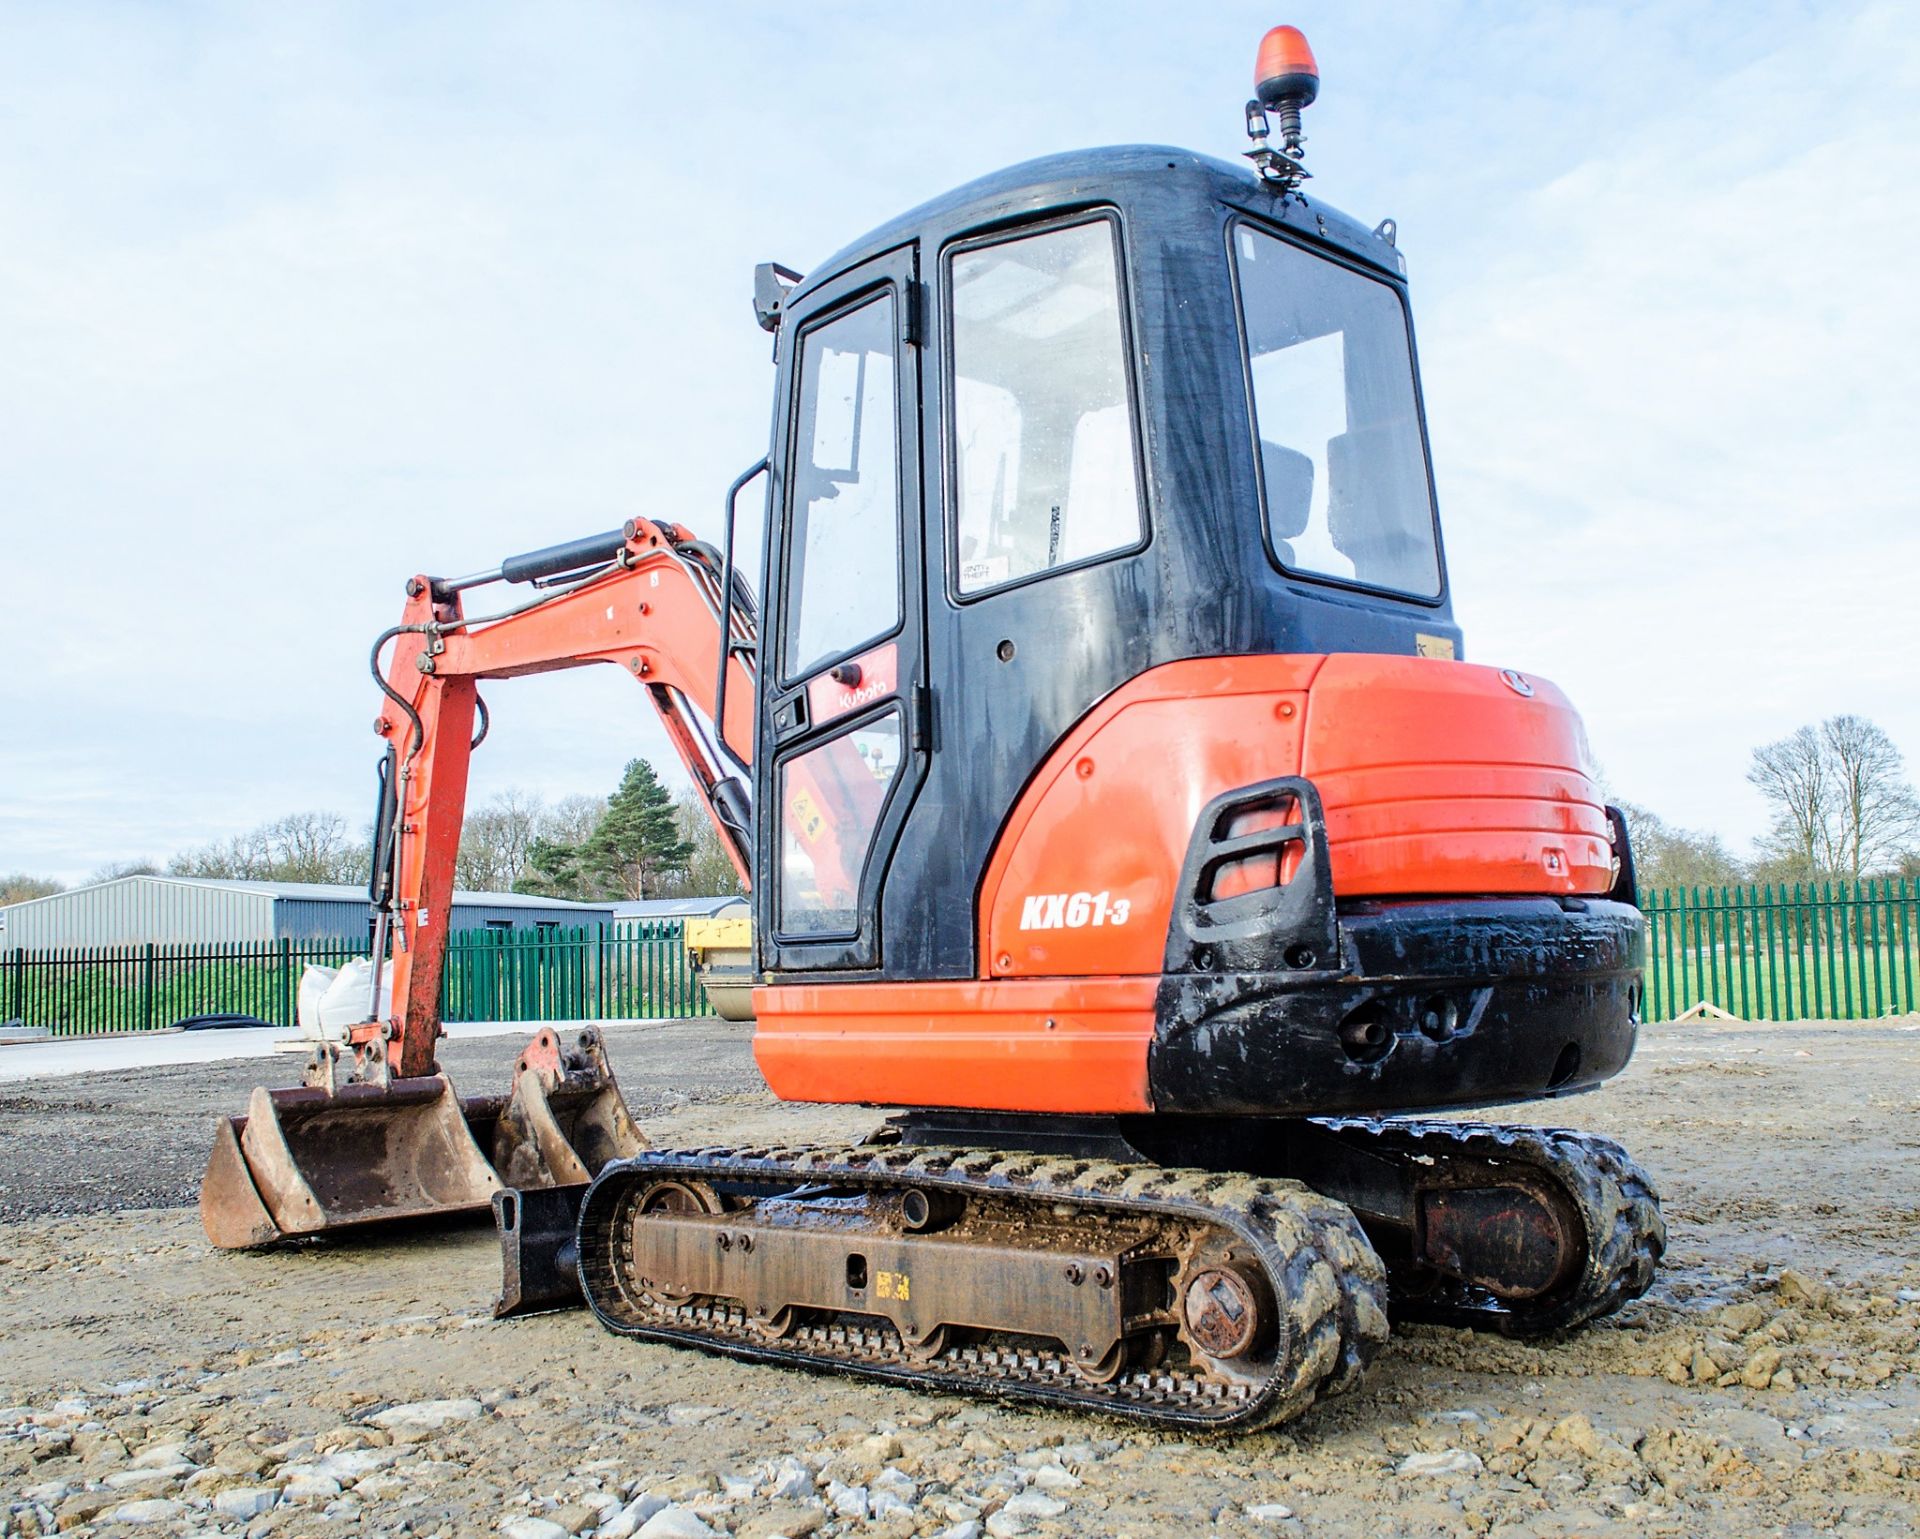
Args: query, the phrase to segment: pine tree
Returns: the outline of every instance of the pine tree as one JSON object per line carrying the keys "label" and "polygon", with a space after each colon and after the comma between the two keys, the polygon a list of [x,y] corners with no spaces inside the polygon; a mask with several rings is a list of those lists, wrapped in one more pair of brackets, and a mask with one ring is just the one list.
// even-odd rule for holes
{"label": "pine tree", "polygon": [[512,890],[518,893],[576,901],[586,901],[600,895],[592,889],[594,873],[584,868],[583,846],[545,838],[535,838],[529,847],[525,868],[514,882]]}
{"label": "pine tree", "polygon": [[580,846],[580,866],[599,896],[638,899],[656,894],[666,875],[684,868],[694,852],[694,846],[681,836],[673,798],[646,760],[636,759],[628,763],[620,785],[608,801],[607,810],[591,836]]}

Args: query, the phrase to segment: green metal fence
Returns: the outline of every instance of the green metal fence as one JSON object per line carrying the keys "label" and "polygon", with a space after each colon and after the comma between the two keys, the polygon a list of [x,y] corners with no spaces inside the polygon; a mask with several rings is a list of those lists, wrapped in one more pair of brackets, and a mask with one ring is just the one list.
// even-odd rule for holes
{"label": "green metal fence", "polygon": [[[71,1037],[166,1028],[189,1016],[223,1012],[246,1014],[289,1029],[295,1025],[298,981],[307,965],[337,966],[368,951],[366,940],[280,940],[276,941],[0,951],[0,1020],[15,1019]],[[711,1014],[711,1009],[686,956],[677,922],[612,929],[459,931],[449,941],[442,982],[442,1014],[447,1021],[653,1019]]]}
{"label": "green metal fence", "polygon": [[680,924],[656,922],[613,930],[570,930],[466,932],[451,939],[443,977],[442,1016],[453,1021],[527,1020],[654,1019],[711,1014],[705,995],[686,958]]}
{"label": "green metal fence", "polygon": [[[1658,890],[1642,895],[1647,927],[1646,1018],[1668,1020],[1704,1000],[1745,1019],[1861,1019],[1920,1011],[1920,880]],[[365,940],[281,941],[0,952],[0,1017],[48,1027],[61,1037],[165,1028],[190,1015],[231,1011],[292,1028],[299,977],[308,964],[335,966],[366,951]],[[450,939],[443,976],[442,1011],[450,1021],[653,1019],[711,1014],[711,1008],[687,960],[677,922],[618,929],[460,932]]]}
{"label": "green metal fence", "polygon": [[1920,880],[1880,880],[1659,890],[1641,895],[1647,926],[1646,1018],[1668,1020],[1704,1000],[1746,1020],[1863,1019],[1917,1011],[1916,979],[1920,979]]}

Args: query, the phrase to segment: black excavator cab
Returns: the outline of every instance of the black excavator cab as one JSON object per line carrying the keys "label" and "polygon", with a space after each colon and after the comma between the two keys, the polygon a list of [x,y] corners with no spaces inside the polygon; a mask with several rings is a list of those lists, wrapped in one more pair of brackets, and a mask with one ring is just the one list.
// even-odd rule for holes
{"label": "black excavator cab", "polygon": [[[782,270],[762,269],[756,311],[778,329],[771,507],[762,559],[764,704],[754,802],[775,809],[781,769],[847,723],[813,708],[823,680],[854,679],[873,722],[861,749],[891,783],[871,844],[856,923],[799,923],[780,911],[783,839],[762,837],[756,883],[763,966],[782,972],[888,970],[920,979],[971,977],[980,963],[969,893],[1014,802],[1040,762],[1095,702],[1157,665],[1190,657],[1348,652],[1459,657],[1430,477],[1403,262],[1389,222],[1373,229],[1229,163],[1166,146],[1126,146],[1045,157],[973,182],[885,224],[788,288]],[[954,722],[994,746],[991,754],[932,752]]]}

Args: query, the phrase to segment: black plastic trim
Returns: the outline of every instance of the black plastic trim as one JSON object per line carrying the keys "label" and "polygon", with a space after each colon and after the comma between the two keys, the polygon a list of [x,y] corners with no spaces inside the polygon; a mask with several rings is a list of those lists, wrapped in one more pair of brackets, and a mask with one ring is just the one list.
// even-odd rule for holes
{"label": "black plastic trim", "polygon": [[1157,1112],[1317,1115],[1490,1105],[1590,1089],[1627,1065],[1637,1038],[1645,930],[1638,910],[1610,900],[1509,897],[1347,904],[1337,916],[1342,970],[1336,978],[1279,971],[1191,972],[1164,976],[1156,998],[1156,1038],[1149,1055],[1149,1093]]}
{"label": "black plastic trim", "polygon": [[[1198,818],[1182,865],[1165,952],[1166,973],[1278,969],[1295,975],[1338,967],[1339,949],[1324,811],[1316,787],[1306,778],[1290,775],[1235,789],[1210,801]],[[1299,858],[1287,882],[1220,899],[1210,897],[1213,879],[1222,867],[1242,859],[1269,854],[1284,862],[1287,850],[1298,847]],[[1290,803],[1296,812],[1293,821],[1237,837],[1230,830],[1238,816],[1281,810]]]}

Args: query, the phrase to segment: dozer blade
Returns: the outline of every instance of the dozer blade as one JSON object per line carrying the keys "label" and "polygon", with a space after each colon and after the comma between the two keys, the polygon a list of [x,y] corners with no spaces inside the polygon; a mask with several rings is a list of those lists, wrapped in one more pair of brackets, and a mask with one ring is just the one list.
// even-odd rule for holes
{"label": "dozer blade", "polygon": [[502,1254],[502,1287],[493,1312],[498,1317],[582,1305],[577,1269],[576,1222],[587,1183],[610,1161],[628,1158],[650,1147],[633,1120],[614,1080],[598,1031],[582,1031],[574,1050],[564,1050],[551,1028],[539,1032],[516,1063],[512,1092],[499,1114],[493,1141],[495,1167],[508,1188],[492,1199]]}
{"label": "dozer blade", "polygon": [[492,1312],[496,1318],[584,1306],[578,1270],[577,1225],[586,1183],[540,1189],[502,1191],[494,1196],[493,1207],[502,1250],[502,1286]]}
{"label": "dozer blade", "polygon": [[511,1095],[459,1099],[446,1075],[335,1083],[341,1053],[324,1049],[308,1068],[309,1085],[287,1090],[254,1089],[246,1116],[219,1119],[201,1193],[201,1217],[210,1241],[221,1248],[258,1248],[281,1240],[369,1224],[483,1212],[501,1190],[582,1186],[608,1159],[627,1157],[647,1147],[614,1083],[598,1032],[590,1029],[567,1051],[551,1029],[543,1029],[520,1055]]}

